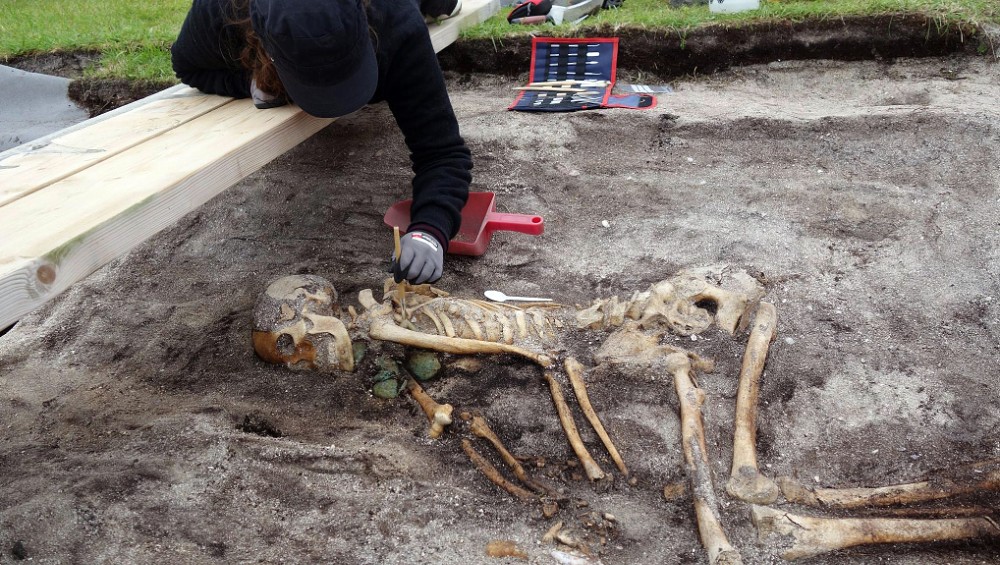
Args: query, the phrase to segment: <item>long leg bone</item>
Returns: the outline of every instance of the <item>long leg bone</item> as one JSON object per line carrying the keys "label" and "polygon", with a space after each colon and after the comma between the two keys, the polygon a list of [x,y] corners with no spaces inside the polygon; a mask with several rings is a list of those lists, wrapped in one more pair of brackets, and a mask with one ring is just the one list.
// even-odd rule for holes
{"label": "long leg bone", "polygon": [[443,433],[444,427],[452,423],[451,415],[453,411],[453,407],[449,404],[439,404],[423,390],[421,386],[413,379],[409,379],[407,385],[411,394],[424,411],[431,424],[428,435],[432,438],[438,438]]}
{"label": "long leg bone", "polygon": [[756,436],[759,389],[760,379],[770,343],[774,339],[776,328],[776,310],[772,304],[761,302],[757,310],[752,331],[749,337],[741,368],[737,395],[731,476],[726,486],[726,492],[739,499],[756,504],[771,504],[778,498],[779,490],[774,481],[759,472],[756,454]]}
{"label": "long leg bone", "polygon": [[600,480],[605,477],[605,473],[591,456],[583,443],[569,408],[565,400],[561,387],[551,372],[545,371],[545,378],[549,385],[554,403],[562,426],[574,452],[580,460],[589,479],[593,481]]}
{"label": "long leg bone", "polygon": [[467,439],[462,439],[462,445],[463,449],[475,466],[492,482],[509,493],[524,501],[533,501],[539,499],[534,494],[523,488],[511,482],[501,475],[497,469],[492,464],[476,451],[471,442]]}
{"label": "long leg bone", "polygon": [[771,533],[791,538],[792,546],[781,555],[786,561],[810,557],[828,552],[866,544],[899,543],[914,543],[961,540],[990,537],[1000,537],[1000,527],[989,517],[937,519],[881,518],[819,518],[797,515],[771,508],[753,505],[752,518],[762,540]]}
{"label": "long leg bone", "polygon": [[521,464],[507,449],[496,434],[491,429],[485,419],[481,416],[464,412],[459,416],[464,420],[469,421],[470,430],[473,434],[490,442],[501,456],[503,460],[511,469],[519,480],[537,492],[543,493],[548,492],[529,477]]}
{"label": "long leg bone", "polygon": [[871,488],[811,489],[790,478],[784,477],[777,479],[783,494],[791,502],[818,507],[849,509],[877,506],[888,506],[914,504],[955,497],[976,492],[991,491],[1000,492],[1000,458],[964,466],[948,471],[948,476],[937,476],[918,482]]}
{"label": "long leg bone", "polygon": [[629,472],[616,447],[608,435],[603,425],[591,404],[584,380],[582,376],[584,368],[576,359],[569,357],[564,364],[570,382],[573,388],[582,411],[602,441],[616,465],[624,476],[628,477]]}
{"label": "long leg bone", "polygon": [[696,387],[690,375],[691,365],[689,357],[684,353],[672,353],[666,359],[667,368],[673,376],[680,403],[682,438],[683,449],[691,480],[696,516],[701,539],[708,553],[711,565],[731,565],[742,564],[742,560],[738,551],[731,546],[721,526],[718,507],[718,501],[713,487],[706,446],[700,405],[704,403],[704,393]]}

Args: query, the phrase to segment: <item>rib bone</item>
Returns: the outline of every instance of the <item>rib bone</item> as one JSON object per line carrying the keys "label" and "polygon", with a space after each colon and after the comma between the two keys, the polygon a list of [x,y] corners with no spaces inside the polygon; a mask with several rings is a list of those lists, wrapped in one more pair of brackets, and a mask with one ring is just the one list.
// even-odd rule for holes
{"label": "rib bone", "polygon": [[731,476],[725,488],[730,495],[742,500],[757,504],[771,504],[778,498],[779,490],[774,481],[759,472],[756,454],[756,439],[759,387],[760,379],[770,344],[774,337],[776,329],[776,309],[772,304],[761,302],[757,310],[752,331],[749,337],[740,373],[736,406]]}
{"label": "rib bone", "polygon": [[421,386],[413,379],[409,379],[407,385],[411,394],[424,411],[431,425],[429,432],[430,438],[438,438],[443,433],[444,427],[452,423],[451,415],[453,411],[452,405],[448,404],[439,404],[423,390]]}
{"label": "rib bone", "polygon": [[583,443],[564,396],[561,387],[551,372],[545,371],[545,378],[549,385],[561,425],[565,431],[570,444],[574,452],[580,460],[589,479],[593,481],[605,478],[605,473],[591,456]]}
{"label": "rib bone", "polygon": [[392,318],[391,306],[379,304],[371,297],[371,291],[367,289],[359,293],[359,299],[370,312],[371,319],[369,329],[369,336],[374,339],[388,341],[405,345],[449,353],[462,354],[475,354],[486,353],[499,354],[506,353],[522,356],[544,367],[552,365],[552,359],[544,354],[507,344],[461,338],[427,334],[400,327],[395,324]]}
{"label": "rib bone", "polygon": [[616,447],[608,435],[603,425],[591,404],[582,374],[584,370],[583,366],[575,359],[571,357],[565,361],[565,368],[570,382],[573,388],[582,411],[602,441],[616,465],[623,475],[628,477],[629,472]]}
{"label": "rib bone", "polygon": [[730,545],[721,525],[718,507],[718,501],[713,487],[704,435],[704,431],[700,407],[704,401],[704,393],[696,387],[690,375],[691,363],[687,353],[671,353],[666,359],[667,369],[673,376],[680,403],[682,438],[683,449],[691,480],[696,516],[702,542],[708,553],[711,565],[729,565],[742,564],[742,560],[738,551]]}
{"label": "rib bone", "polygon": [[791,536],[792,546],[781,555],[786,560],[805,558],[828,552],[866,544],[897,543],[913,543],[960,540],[988,537],[1000,537],[1000,527],[989,517],[937,519],[882,518],[819,518],[797,515],[772,508],[754,505],[752,509],[752,518],[762,540],[769,534]]}

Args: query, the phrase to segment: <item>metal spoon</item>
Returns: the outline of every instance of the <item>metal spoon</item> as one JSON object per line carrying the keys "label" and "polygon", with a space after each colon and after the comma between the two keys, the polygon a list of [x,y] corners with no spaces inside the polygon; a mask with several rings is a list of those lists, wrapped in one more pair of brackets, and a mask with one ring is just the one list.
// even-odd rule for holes
{"label": "metal spoon", "polygon": [[500,291],[492,290],[488,290],[483,293],[488,299],[497,302],[515,301],[528,302],[549,302],[553,300],[550,298],[516,297],[508,296]]}

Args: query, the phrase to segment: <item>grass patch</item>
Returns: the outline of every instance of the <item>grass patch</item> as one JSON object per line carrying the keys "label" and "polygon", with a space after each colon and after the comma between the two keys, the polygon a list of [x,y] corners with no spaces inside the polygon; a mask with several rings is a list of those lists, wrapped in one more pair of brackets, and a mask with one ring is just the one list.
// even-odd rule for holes
{"label": "grass patch", "polygon": [[515,35],[544,34],[558,36],[578,35],[588,29],[626,27],[683,30],[706,25],[733,25],[769,21],[799,21],[837,18],[849,16],[870,16],[903,13],[924,15],[933,19],[939,27],[962,24],[975,26],[984,23],[1000,23],[1000,2],[996,0],[761,0],[761,9],[733,14],[712,14],[706,6],[670,8],[667,0],[624,0],[622,7],[614,10],[605,10],[577,25],[512,26],[506,20],[507,10],[466,31],[462,37],[477,38],[499,38]]}
{"label": "grass patch", "polygon": [[[167,81],[175,80],[170,64],[169,49],[190,6],[190,0],[0,0],[0,60],[25,55],[62,51],[97,51],[104,54],[96,66],[86,71],[88,77]],[[499,39],[530,34],[576,35],[598,26],[605,30],[621,27],[653,28],[682,31],[705,25],[733,25],[772,20],[803,20],[897,13],[921,14],[930,17],[941,28],[956,25],[1000,24],[1000,0],[762,0],[760,10],[735,14],[711,14],[706,6],[670,8],[667,0],[626,0],[620,9],[603,11],[579,25],[510,26],[505,19],[508,8],[487,21],[465,32],[462,37]]]}
{"label": "grass patch", "polygon": [[192,0],[1,0],[0,5],[0,59],[33,54],[63,51],[96,51],[105,54],[98,66],[87,72],[94,76],[157,80],[173,80],[168,48],[175,39]]}

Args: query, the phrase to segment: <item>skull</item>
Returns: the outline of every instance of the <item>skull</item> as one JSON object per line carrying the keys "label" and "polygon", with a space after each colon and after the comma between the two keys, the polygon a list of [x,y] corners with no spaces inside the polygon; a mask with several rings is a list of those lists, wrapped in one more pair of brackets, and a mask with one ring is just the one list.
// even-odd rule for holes
{"label": "skull", "polygon": [[326,372],[354,370],[353,346],[345,326],[338,316],[337,294],[332,284],[321,277],[309,275],[294,275],[280,278],[271,282],[258,299],[254,312],[253,343],[256,353],[265,361],[278,364],[282,363],[294,370],[308,369]]}

